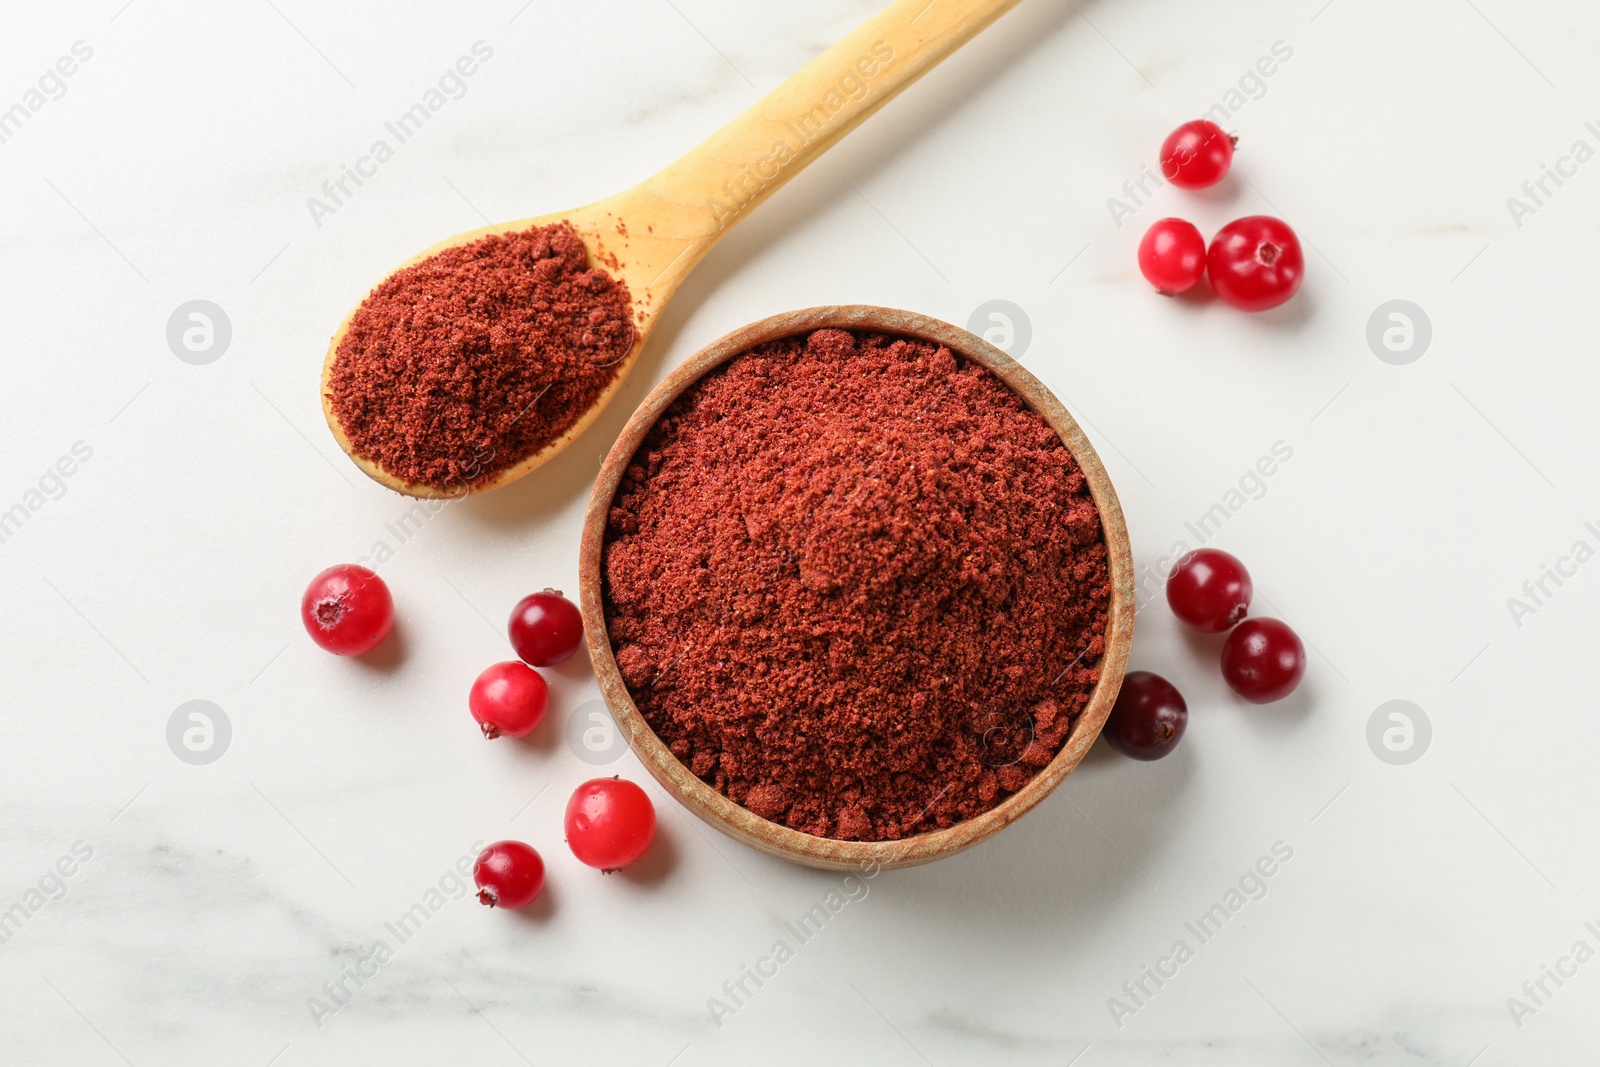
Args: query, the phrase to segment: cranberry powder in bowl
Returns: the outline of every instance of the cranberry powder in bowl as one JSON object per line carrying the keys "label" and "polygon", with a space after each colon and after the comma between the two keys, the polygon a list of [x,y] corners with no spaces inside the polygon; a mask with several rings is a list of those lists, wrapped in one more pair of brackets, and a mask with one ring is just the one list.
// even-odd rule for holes
{"label": "cranberry powder in bowl", "polygon": [[603,607],[616,664],[635,706],[677,759],[705,783],[762,818],[819,837],[858,841],[896,840],[980,815],[1020,789],[1061,750],[1099,679],[1111,598],[1111,575],[1102,523],[1083,472],[1052,427],[988,370],[931,341],[823,328],[755,346],[696,381],[663,414],[633,457],[611,502],[603,558]]}

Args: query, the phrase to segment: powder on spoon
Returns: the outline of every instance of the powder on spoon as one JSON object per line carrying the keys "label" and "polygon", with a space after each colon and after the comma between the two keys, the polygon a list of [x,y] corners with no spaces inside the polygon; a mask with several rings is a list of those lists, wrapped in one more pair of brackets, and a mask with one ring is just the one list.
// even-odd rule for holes
{"label": "powder on spoon", "polygon": [[586,246],[570,224],[557,223],[525,231],[496,234],[439,253],[389,276],[362,302],[338,347],[328,386],[329,401],[356,454],[401,479],[442,489],[464,488],[513,466],[555,440],[577,420],[615,376],[635,339],[628,287],[601,270],[589,268]]}
{"label": "powder on spoon", "polygon": [[1049,424],[987,370],[927,341],[829,329],[767,343],[740,355],[695,383],[660,419],[627,468],[610,510],[603,569],[609,634],[623,680],[648,723],[692,773],[758,815],[813,835],[850,840],[892,840],[979,815],[1019,789],[1059,752],[1097,681],[1110,600],[1108,557],[1099,515],[1082,472]]}

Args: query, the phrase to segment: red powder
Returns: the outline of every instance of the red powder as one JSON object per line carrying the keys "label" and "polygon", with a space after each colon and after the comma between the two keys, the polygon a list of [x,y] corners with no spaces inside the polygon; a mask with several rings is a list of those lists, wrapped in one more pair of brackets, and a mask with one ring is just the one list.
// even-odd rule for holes
{"label": "red powder", "polygon": [[466,487],[520,462],[563,434],[611,381],[634,342],[628,287],[599,269],[589,269],[585,245],[573,227],[561,222],[523,232],[494,235],[440,253],[391,275],[364,300],[338,348],[327,391],[333,410],[357,454],[403,480],[443,489]]}
{"label": "red powder", "polygon": [[814,835],[851,840],[891,840],[978,815],[1021,787],[1058,753],[1097,680],[1110,599],[1108,560],[1099,518],[1081,470],[1050,426],[989,372],[930,342],[823,330],[758,346],[703,378],[668,410],[636,454],[613,501],[604,560],[609,634],[624,681],[649,724],[694,774],[756,814]]}

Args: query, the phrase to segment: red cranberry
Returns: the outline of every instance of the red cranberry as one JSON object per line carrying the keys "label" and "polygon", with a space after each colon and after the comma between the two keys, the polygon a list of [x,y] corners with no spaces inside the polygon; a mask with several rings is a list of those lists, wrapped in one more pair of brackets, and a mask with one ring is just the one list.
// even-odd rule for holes
{"label": "red cranberry", "polygon": [[1299,240],[1291,228],[1281,220],[1268,216],[1251,216],[1231,222],[1213,238],[1208,254],[1208,273],[1212,287],[1224,302],[1240,310],[1256,312],[1272,309],[1288,301],[1300,289],[1304,274],[1304,260]]}
{"label": "red cranberry", "polygon": [[1176,186],[1186,189],[1199,189],[1211,186],[1222,180],[1231,166],[1236,140],[1214,122],[1202,119],[1186,123],[1169,135],[1162,147],[1160,161],[1164,176]]}
{"label": "red cranberry", "polygon": [[482,672],[474,683],[469,695],[469,708],[475,720],[480,723],[484,736],[490,740],[500,736],[523,737],[535,730],[545,714],[548,697],[548,685],[540,674],[520,661],[508,661],[495,664]]}
{"label": "red cranberry", "polygon": [[315,576],[303,595],[301,606],[302,622],[313,640],[323,649],[339,655],[360,655],[374,648],[390,631],[393,621],[393,601],[387,586],[373,571],[358,565],[346,564],[328,568]]}
{"label": "red cranberry", "polygon": [[1286,623],[1276,619],[1246,619],[1236,627],[1225,642],[1221,657],[1221,667],[1225,681],[1239,696],[1252,703],[1268,703],[1287,697],[1303,679],[1307,665],[1304,644]]}
{"label": "red cranberry", "polygon": [[474,881],[479,889],[478,898],[486,906],[518,909],[532,902],[542,890],[545,873],[544,863],[538,852],[524,843],[508,840],[489,845],[478,857],[474,866]]}
{"label": "red cranberry", "polygon": [[564,825],[568,843],[574,855],[584,864],[609,872],[632,863],[644,853],[653,839],[655,828],[655,812],[648,795],[635,783],[617,778],[601,778],[586,782],[573,793],[565,812]]}
{"label": "red cranberry", "polygon": [[1172,751],[1183,736],[1187,720],[1187,706],[1180,692],[1167,680],[1152,672],[1134,671],[1127,674],[1101,734],[1114,749],[1131,758],[1146,761],[1159,759]]}
{"label": "red cranberry", "polygon": [[520,658],[529,664],[540,667],[555,665],[570,657],[581,644],[583,636],[583,622],[580,610],[557,590],[547,589],[523,598],[514,608],[509,621],[509,634],[512,645]]}
{"label": "red cranberry", "polygon": [[1154,223],[1142,239],[1138,251],[1138,261],[1141,272],[1160,294],[1170,296],[1184,292],[1196,285],[1204,273],[1206,265],[1206,244],[1198,229],[1192,223],[1176,218],[1165,218]]}
{"label": "red cranberry", "polygon": [[1191,551],[1178,560],[1167,581],[1166,595],[1174,614],[1187,625],[1202,632],[1215,633],[1226,631],[1246,615],[1251,601],[1253,586],[1247,570],[1237,558],[1220,550],[1207,548]]}

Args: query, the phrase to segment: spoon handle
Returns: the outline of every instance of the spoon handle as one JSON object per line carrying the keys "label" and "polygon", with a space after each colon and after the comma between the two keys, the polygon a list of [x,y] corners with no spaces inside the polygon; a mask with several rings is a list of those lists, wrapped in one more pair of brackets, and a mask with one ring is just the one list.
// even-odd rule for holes
{"label": "spoon handle", "polygon": [[682,251],[666,266],[655,285],[671,290],[724,232],[858,124],[1017,3],[1019,0],[896,0],[691,151],[625,195],[633,199],[642,216],[654,219],[654,236],[682,243]]}

